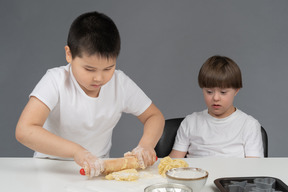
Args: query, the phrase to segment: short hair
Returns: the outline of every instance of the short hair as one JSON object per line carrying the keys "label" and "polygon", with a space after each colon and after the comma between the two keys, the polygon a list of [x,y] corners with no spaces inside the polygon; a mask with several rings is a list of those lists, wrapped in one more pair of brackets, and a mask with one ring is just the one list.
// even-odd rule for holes
{"label": "short hair", "polygon": [[89,56],[96,54],[102,57],[111,58],[117,58],[120,52],[120,35],[118,30],[115,24],[112,19],[105,15],[101,13],[95,12],[89,12],[81,15],[76,18],[71,25],[68,36],[67,43],[70,49],[73,58],[77,57],[82,57],[83,53],[87,54]]}
{"label": "short hair", "polygon": [[201,88],[205,88],[203,87],[210,88],[218,87],[221,88],[236,88],[234,89],[242,88],[242,82],[241,71],[237,64],[231,59],[227,57],[223,56],[216,55],[207,59],[200,69],[198,76],[198,83],[200,87]]}

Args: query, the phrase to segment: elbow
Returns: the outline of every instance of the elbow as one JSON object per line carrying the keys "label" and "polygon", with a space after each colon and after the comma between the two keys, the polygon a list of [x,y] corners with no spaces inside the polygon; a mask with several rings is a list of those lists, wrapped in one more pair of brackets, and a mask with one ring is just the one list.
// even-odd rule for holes
{"label": "elbow", "polygon": [[15,133],[15,137],[18,142],[23,143],[25,140],[26,136],[25,135],[25,131],[23,131],[23,127],[19,125],[17,125],[16,128]]}
{"label": "elbow", "polygon": [[157,121],[160,128],[163,130],[165,125],[165,119],[163,114],[157,107],[155,111],[150,117],[153,117],[150,119],[153,119],[153,121]]}

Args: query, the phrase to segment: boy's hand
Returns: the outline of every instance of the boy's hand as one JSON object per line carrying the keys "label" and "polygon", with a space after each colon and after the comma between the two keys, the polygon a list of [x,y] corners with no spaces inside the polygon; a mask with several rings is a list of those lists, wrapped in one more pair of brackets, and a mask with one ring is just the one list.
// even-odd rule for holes
{"label": "boy's hand", "polygon": [[123,155],[126,156],[135,156],[138,160],[138,161],[140,168],[144,169],[149,166],[153,165],[157,159],[156,154],[153,148],[148,147],[144,147],[138,146],[131,151],[133,152],[128,152]]}
{"label": "boy's hand", "polygon": [[98,158],[88,151],[86,150],[80,150],[75,153],[74,158],[75,162],[84,168],[85,174],[87,176],[90,178],[94,177],[92,176],[97,176],[101,174],[104,170],[104,164],[103,160]]}

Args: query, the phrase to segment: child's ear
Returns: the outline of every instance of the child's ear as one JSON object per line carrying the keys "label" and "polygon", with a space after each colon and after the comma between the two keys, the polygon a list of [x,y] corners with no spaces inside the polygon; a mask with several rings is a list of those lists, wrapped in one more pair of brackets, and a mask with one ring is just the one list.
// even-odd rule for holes
{"label": "child's ear", "polygon": [[72,56],[69,46],[66,45],[64,48],[65,49],[66,61],[69,63],[71,63],[72,59]]}
{"label": "child's ear", "polygon": [[239,87],[238,90],[237,88],[234,96],[236,96],[238,93],[240,89]]}

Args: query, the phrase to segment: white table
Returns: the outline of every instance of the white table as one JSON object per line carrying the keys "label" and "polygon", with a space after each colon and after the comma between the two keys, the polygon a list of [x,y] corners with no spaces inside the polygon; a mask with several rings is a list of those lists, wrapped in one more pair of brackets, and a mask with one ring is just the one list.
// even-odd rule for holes
{"label": "white table", "polygon": [[[29,158],[0,158],[0,191],[19,192],[71,192],[108,192],[115,191],[119,192],[123,191],[128,192],[143,192],[145,187],[152,184],[162,182],[166,182],[166,179],[161,177],[158,173],[157,167],[159,163],[159,160],[151,167],[144,171],[140,171],[141,177],[138,181],[129,182],[111,181],[105,180],[103,176],[102,176],[89,180],[86,177],[79,174],[80,167],[73,161],[65,161],[41,159]],[[278,178],[288,185],[288,158],[274,158],[252,159],[228,158],[193,158],[189,159],[185,159],[189,164],[190,167],[198,167],[206,170],[209,172],[209,176],[206,185],[201,192],[219,192],[218,188],[214,184],[214,180],[218,178],[227,177],[269,176]]]}

